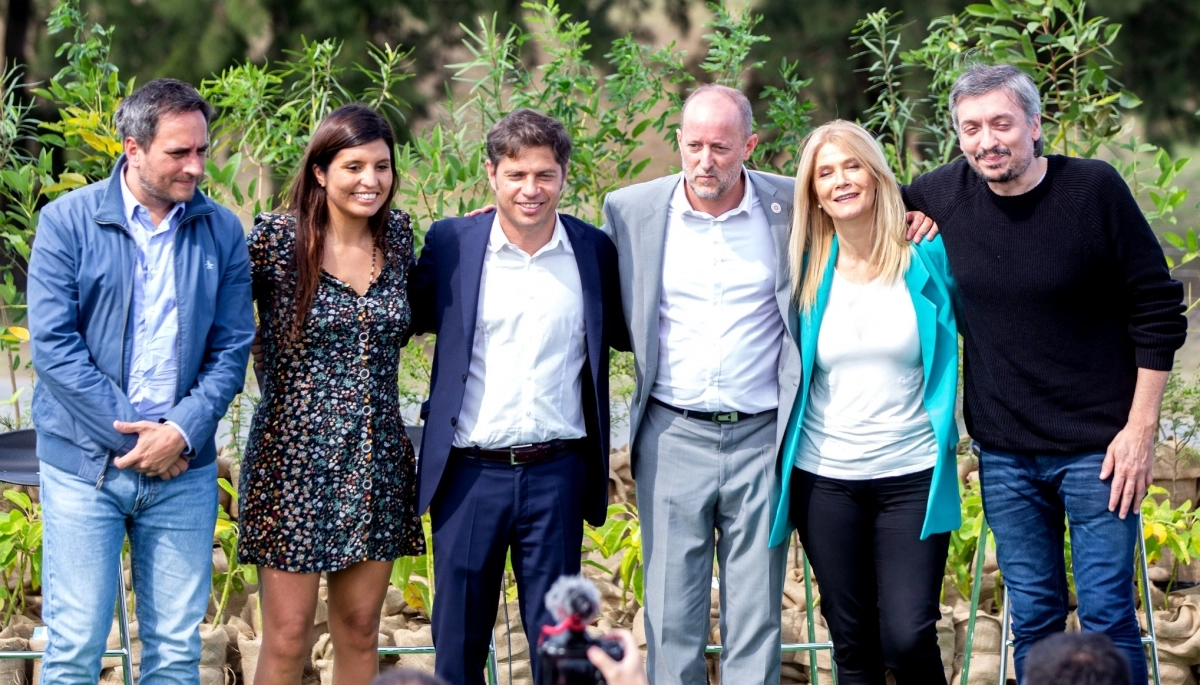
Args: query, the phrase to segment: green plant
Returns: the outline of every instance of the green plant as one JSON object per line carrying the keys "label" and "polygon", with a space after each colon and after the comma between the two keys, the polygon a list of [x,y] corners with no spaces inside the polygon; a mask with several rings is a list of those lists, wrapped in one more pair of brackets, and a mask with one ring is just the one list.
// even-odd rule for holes
{"label": "green plant", "polygon": [[[957,152],[955,135],[949,118],[949,92],[955,78],[972,61],[1014,64],[1032,77],[1042,93],[1042,123],[1045,152],[1092,158],[1103,150],[1114,155],[1113,165],[1122,173],[1152,226],[1157,224],[1165,241],[1183,254],[1178,260],[1167,257],[1172,270],[1198,257],[1196,227],[1178,232],[1163,230],[1176,223],[1175,211],[1187,200],[1187,192],[1173,182],[1190,160],[1174,158],[1165,150],[1128,133],[1126,117],[1142,100],[1109,75],[1115,63],[1111,51],[1121,27],[1102,16],[1087,16],[1085,0],[992,0],[984,4],[970,4],[960,13],[933,19],[921,48],[904,51],[898,14],[882,10],[870,14],[854,28],[854,43],[873,61],[865,70],[876,98],[864,117],[864,125],[878,133],[887,157],[902,184],[950,160]],[[926,96],[915,99],[907,84],[918,75],[929,82]]]}
{"label": "green plant", "polygon": [[14,615],[25,613],[27,606],[24,575],[28,572],[34,591],[40,586],[43,524],[40,504],[33,504],[28,494],[7,488],[2,494],[13,506],[6,517],[0,518],[0,571],[9,582],[0,584],[0,601],[3,605],[3,615],[0,619],[0,625],[8,625]]}
{"label": "green plant", "polygon": [[[970,481],[965,484],[960,483],[960,495],[962,514],[962,523],[958,529],[951,532],[947,564],[947,574],[961,597],[970,598],[975,560],[984,519],[981,494],[977,481]],[[991,540],[991,532],[989,528],[988,535]]]}
{"label": "green plant", "polygon": [[1166,463],[1170,467],[1173,481],[1178,478],[1180,468],[1200,464],[1200,453],[1192,446],[1200,428],[1200,379],[1174,371],[1169,377],[1164,393],[1155,448],[1156,461]]}
{"label": "green plant", "polygon": [[[237,523],[231,519],[225,509],[218,504],[218,517],[215,528],[214,536],[223,552],[227,563],[226,570],[213,573],[211,595],[216,608],[212,624],[217,625],[221,624],[231,593],[243,593],[247,584],[256,584],[258,580],[257,568],[253,565],[240,563],[237,551],[240,534],[240,529]],[[225,478],[218,478],[218,486],[236,502],[238,497],[236,489]]]}
{"label": "green plant", "polygon": [[414,609],[423,612],[427,617],[431,617],[434,600],[435,576],[432,548],[432,529],[430,516],[427,512],[421,519],[426,551],[424,555],[401,557],[394,560],[390,581],[391,585],[401,590],[407,604]]}
{"label": "green plant", "polygon": [[[606,522],[598,528],[585,524],[583,553],[596,552],[605,560],[622,554],[617,574],[622,590],[622,602],[626,601],[628,593],[632,592],[639,605],[644,604],[643,597],[644,584],[640,521],[636,507],[628,503],[617,503],[608,506]],[[595,567],[610,573],[607,567],[593,560],[584,559],[584,563]]]}
{"label": "green plant", "polygon": [[[1171,571],[1165,592],[1169,594],[1175,582],[1180,564],[1189,564],[1193,555],[1200,555],[1200,522],[1190,500],[1172,508],[1165,489],[1152,485],[1141,505],[1143,533],[1148,564],[1153,564],[1162,559],[1164,550],[1170,550],[1173,557]],[[1169,608],[1164,597],[1164,609]]]}

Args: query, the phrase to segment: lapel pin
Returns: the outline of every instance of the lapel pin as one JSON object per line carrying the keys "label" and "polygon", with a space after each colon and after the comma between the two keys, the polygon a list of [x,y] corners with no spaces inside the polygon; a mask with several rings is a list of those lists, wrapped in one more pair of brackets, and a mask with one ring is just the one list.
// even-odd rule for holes
{"label": "lapel pin", "polygon": [[773,212],[777,214],[781,212],[781,205],[777,202],[775,202],[771,204],[771,209]]}

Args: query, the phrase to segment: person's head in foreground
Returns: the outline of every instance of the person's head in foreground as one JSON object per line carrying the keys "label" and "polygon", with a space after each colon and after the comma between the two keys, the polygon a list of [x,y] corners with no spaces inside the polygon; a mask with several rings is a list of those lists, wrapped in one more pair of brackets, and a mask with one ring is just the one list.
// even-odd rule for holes
{"label": "person's head in foreground", "polygon": [[1113,644],[1108,636],[1098,633],[1057,633],[1040,641],[1030,649],[1025,661],[1024,685],[1131,685],[1128,659]]}
{"label": "person's head in foreground", "polygon": [[434,675],[408,668],[399,668],[380,673],[369,685],[447,685],[446,681]]}

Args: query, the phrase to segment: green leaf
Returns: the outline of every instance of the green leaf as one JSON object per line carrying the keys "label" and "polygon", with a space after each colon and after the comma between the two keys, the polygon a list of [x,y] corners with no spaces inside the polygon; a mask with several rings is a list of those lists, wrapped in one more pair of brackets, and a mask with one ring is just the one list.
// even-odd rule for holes
{"label": "green leaf", "polygon": [[23,510],[27,511],[32,508],[32,502],[27,494],[10,489],[3,492],[3,497],[19,507]]}
{"label": "green leaf", "polygon": [[991,5],[977,4],[971,4],[964,9],[970,15],[984,18],[997,19],[1001,17],[1001,12]]}
{"label": "green leaf", "polygon": [[238,495],[237,491],[227,479],[223,478],[218,478],[217,481],[219,488],[230,495],[235,504],[238,500]]}
{"label": "green leaf", "polygon": [[1120,106],[1127,109],[1132,109],[1141,105],[1143,101],[1134,93],[1123,89],[1119,101]]}

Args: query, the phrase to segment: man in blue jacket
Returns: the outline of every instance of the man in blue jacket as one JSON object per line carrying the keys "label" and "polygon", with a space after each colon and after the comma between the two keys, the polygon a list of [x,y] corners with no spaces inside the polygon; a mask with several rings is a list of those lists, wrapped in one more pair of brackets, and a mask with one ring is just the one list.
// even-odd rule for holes
{"label": "man in blue jacket", "polygon": [[[496,195],[497,212],[439,221],[431,226],[409,286],[415,332],[436,331],[437,338],[420,460],[419,510],[431,509],[437,599],[432,617],[437,674],[454,685],[481,685],[508,550],[519,589],[520,612],[532,652],[543,626],[554,622],[542,599],[558,576],[579,573],[584,519],[598,526],[605,520],[608,489],[609,404],[608,399],[608,348],[627,348],[613,244],[597,228],[556,210],[566,179],[571,141],[562,123],[532,110],[521,108],[496,123],[487,136],[489,182]],[[540,666],[534,659],[534,681]]]}
{"label": "man in blue jacket", "polygon": [[68,193],[43,209],[29,267],[28,299],[33,365],[39,377],[33,399],[44,520],[43,615],[50,632],[41,679],[56,685],[97,682],[111,624],[123,541],[129,536],[142,651],[140,683],[199,683],[199,624],[205,613],[211,579],[211,545],[217,507],[215,430],[233,397],[242,387],[254,327],[248,255],[237,216],[196,191],[204,170],[212,109],[190,85],[167,78],[145,84],[120,104],[115,119],[125,150],[110,178]]}

